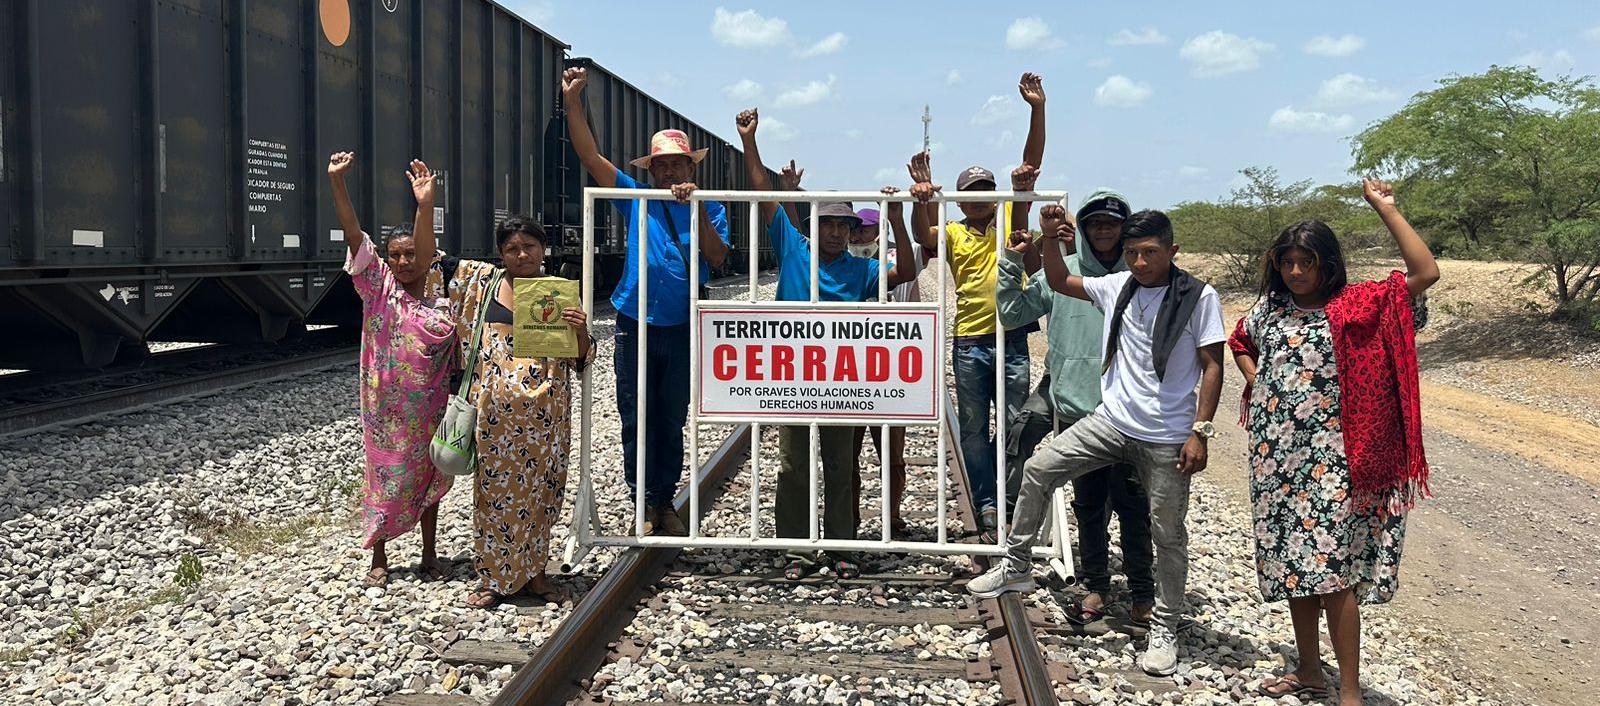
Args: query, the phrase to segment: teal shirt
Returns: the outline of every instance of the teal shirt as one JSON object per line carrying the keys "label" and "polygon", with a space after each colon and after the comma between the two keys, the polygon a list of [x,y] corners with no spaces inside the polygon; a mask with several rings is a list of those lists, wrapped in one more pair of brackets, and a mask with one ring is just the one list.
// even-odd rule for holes
{"label": "teal shirt", "polygon": [[[1009,329],[1031,322],[1048,314],[1046,369],[1051,376],[1050,403],[1063,425],[1072,423],[1086,416],[1100,405],[1103,358],[1103,315],[1091,302],[1070,297],[1052,290],[1042,272],[1034,276],[1026,276],[1020,255],[1007,249],[998,264],[997,303],[1002,324]],[[1078,276],[1092,277],[1128,270],[1125,262],[1119,258],[1112,269],[1107,269],[1092,255],[1080,251],[1066,258],[1069,271]]]}

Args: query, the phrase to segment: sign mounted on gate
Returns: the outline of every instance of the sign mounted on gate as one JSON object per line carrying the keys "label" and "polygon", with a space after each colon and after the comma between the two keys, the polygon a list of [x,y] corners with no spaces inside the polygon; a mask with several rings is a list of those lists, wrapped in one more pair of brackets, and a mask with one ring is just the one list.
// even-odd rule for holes
{"label": "sign mounted on gate", "polygon": [[943,365],[943,326],[937,305],[776,302],[717,303],[699,302],[697,310],[698,343],[697,412],[702,421],[850,424],[933,424],[939,422],[939,371]]}

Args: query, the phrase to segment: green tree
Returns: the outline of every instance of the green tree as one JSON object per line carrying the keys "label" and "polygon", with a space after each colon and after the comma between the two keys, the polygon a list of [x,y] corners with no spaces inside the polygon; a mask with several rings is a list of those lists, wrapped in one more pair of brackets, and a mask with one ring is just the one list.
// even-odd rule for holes
{"label": "green tree", "polygon": [[1414,96],[1402,110],[1361,132],[1353,141],[1354,171],[1390,173],[1400,177],[1409,209],[1458,231],[1475,242],[1496,231],[1515,256],[1539,262],[1549,276],[1557,305],[1564,312],[1594,305],[1600,297],[1600,168],[1600,92],[1588,77],[1544,79],[1531,67],[1494,67],[1484,74],[1442,79],[1438,88]]}

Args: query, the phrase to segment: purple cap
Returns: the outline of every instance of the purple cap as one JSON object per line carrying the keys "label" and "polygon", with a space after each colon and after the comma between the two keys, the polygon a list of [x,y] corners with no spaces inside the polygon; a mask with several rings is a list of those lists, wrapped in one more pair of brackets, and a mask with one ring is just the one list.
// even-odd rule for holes
{"label": "purple cap", "polygon": [[856,212],[857,217],[861,220],[861,227],[877,226],[879,219],[879,211],[876,209],[869,208],[860,210]]}

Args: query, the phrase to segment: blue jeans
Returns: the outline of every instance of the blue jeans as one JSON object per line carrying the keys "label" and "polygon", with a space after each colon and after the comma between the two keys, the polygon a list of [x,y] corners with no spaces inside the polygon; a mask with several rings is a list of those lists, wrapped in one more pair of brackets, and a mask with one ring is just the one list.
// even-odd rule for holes
{"label": "blue jeans", "polygon": [[[980,512],[997,507],[996,452],[994,438],[990,430],[991,408],[995,401],[995,348],[992,341],[986,344],[972,343],[956,343],[952,358],[957,400],[957,417],[961,433],[960,443],[974,504]],[[1005,359],[1005,419],[1000,423],[1007,424],[1019,412],[1028,395],[1030,359],[1024,335],[1007,339]],[[1019,487],[1009,476],[1021,472],[1019,468],[1008,468],[1008,487]],[[1015,492],[1008,492],[1008,516],[1015,504]]]}
{"label": "blue jeans", "polygon": [[[684,462],[684,426],[687,418],[690,391],[689,368],[689,324],[672,326],[649,326],[644,374],[649,393],[646,400],[646,423],[645,492],[647,505],[656,506],[670,503],[674,497]],[[637,409],[638,374],[637,365],[637,320],[619,313],[616,318],[614,345],[617,408],[621,422],[621,438],[623,450],[623,473],[629,488],[635,492],[638,424]]]}

